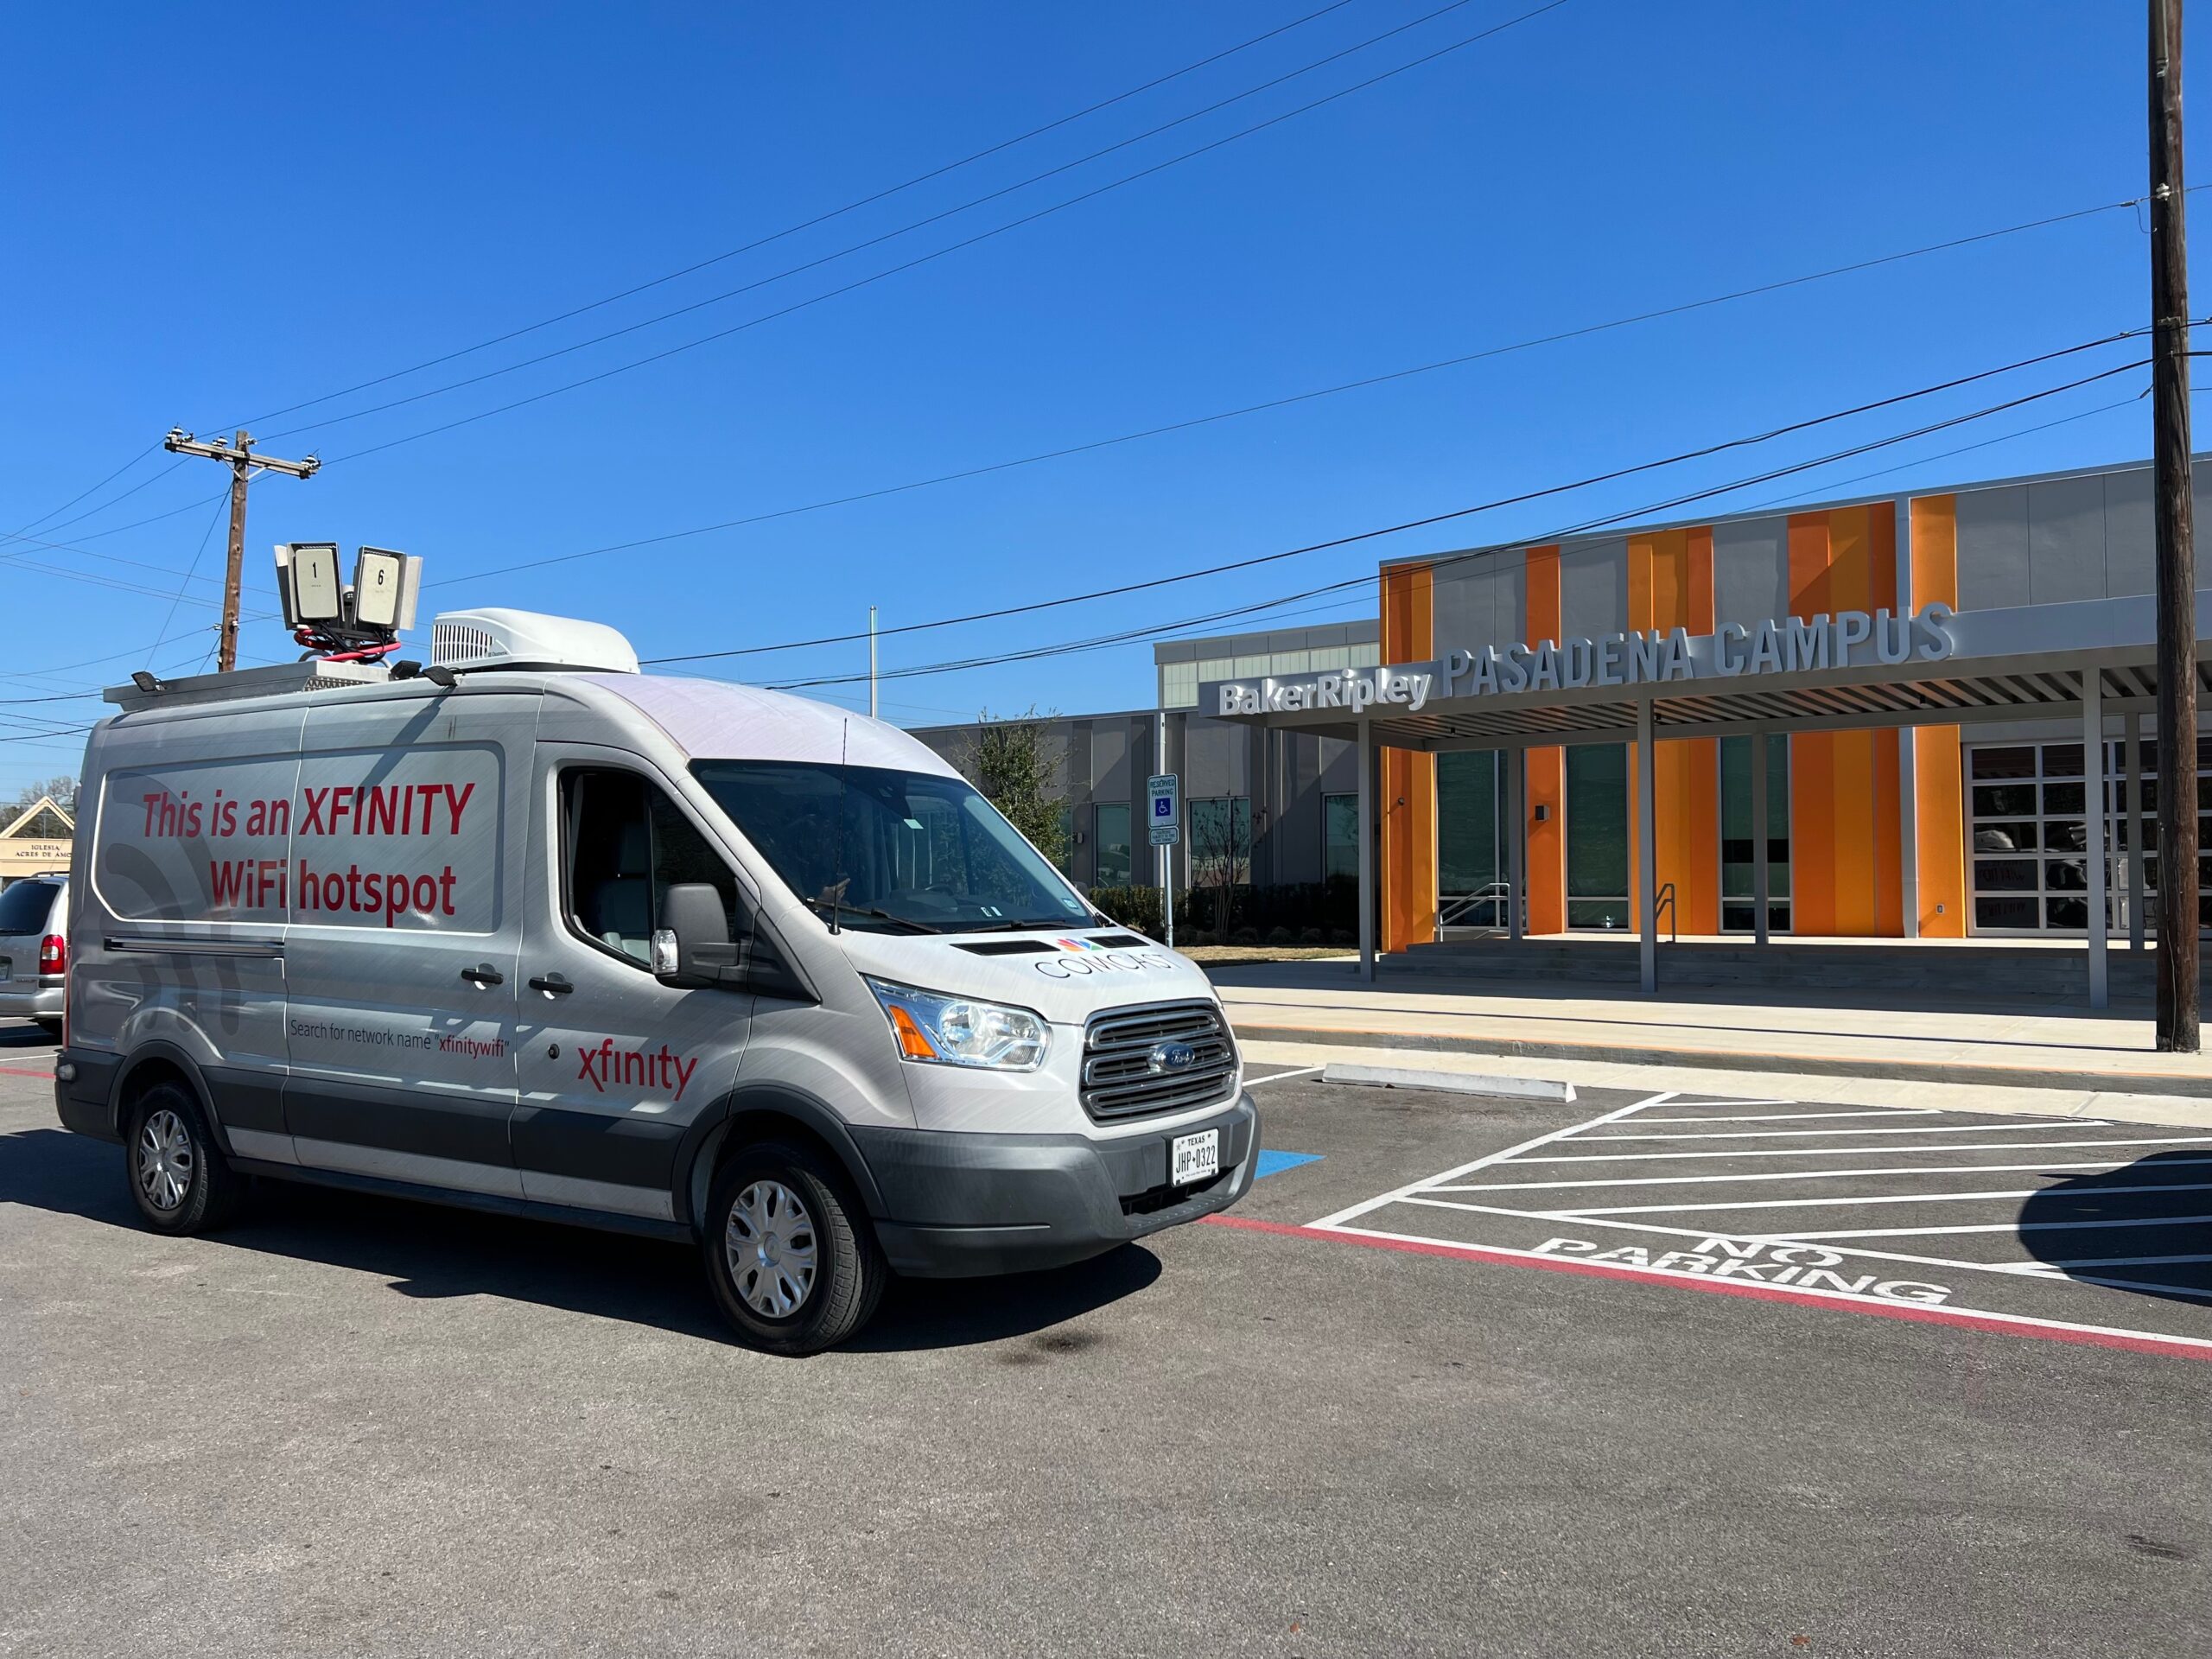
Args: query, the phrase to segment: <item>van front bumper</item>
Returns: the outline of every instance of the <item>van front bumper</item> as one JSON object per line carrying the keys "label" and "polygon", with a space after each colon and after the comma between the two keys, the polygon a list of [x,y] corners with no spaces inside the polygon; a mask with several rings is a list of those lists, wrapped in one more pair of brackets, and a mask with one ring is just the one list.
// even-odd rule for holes
{"label": "van front bumper", "polygon": [[[884,1203],[875,1230],[892,1267],[901,1273],[923,1277],[961,1277],[1035,1270],[1075,1262],[1160,1230],[1224,1210],[1249,1191],[1261,1142],[1256,1109],[1248,1093],[1213,1115],[1157,1132],[1096,1141],[1083,1136],[856,1128],[852,1133]],[[1221,1131],[1220,1174],[1186,1195],[1168,1186],[1168,1146],[1172,1139],[1210,1128]]]}

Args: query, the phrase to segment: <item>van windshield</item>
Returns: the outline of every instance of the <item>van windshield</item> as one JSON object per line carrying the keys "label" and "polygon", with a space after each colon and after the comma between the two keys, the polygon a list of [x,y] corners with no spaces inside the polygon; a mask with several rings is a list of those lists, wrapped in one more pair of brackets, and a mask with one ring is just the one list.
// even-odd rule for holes
{"label": "van windshield", "polygon": [[711,760],[694,762],[693,774],[799,899],[826,918],[835,912],[842,925],[892,931],[950,932],[1070,926],[1089,921],[1091,910],[982,795],[958,778],[877,768],[793,762]]}

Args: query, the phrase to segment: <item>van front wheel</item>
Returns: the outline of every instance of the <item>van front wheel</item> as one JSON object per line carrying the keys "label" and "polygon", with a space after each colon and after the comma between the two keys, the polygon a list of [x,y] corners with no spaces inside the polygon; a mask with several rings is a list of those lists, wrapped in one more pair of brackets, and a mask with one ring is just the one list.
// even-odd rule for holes
{"label": "van front wheel", "polygon": [[127,1173],[140,1216],[154,1230],[176,1236],[218,1229],[232,1217],[243,1194],[244,1179],[231,1170],[213,1141],[205,1116],[189,1090],[176,1082],[162,1082],[141,1092],[130,1111],[124,1146]]}
{"label": "van front wheel", "polygon": [[712,1185],[701,1241],[710,1287],[721,1314],[744,1343],[766,1351],[786,1356],[808,1355],[836,1345],[857,1332],[874,1311],[888,1273],[870,1226],[842,1174],[810,1149],[782,1142],[762,1142],[741,1148],[727,1160]]}

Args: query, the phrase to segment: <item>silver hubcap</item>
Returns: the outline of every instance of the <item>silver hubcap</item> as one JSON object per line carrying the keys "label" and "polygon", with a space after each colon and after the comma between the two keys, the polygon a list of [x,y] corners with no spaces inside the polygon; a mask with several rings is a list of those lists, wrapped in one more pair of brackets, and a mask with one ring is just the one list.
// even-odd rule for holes
{"label": "silver hubcap", "polygon": [[817,1268],[817,1241],[813,1222],[805,1207],[789,1188],[771,1179],[752,1182],[738,1193],[729,1212],[725,1241],[727,1262],[740,1297],[757,1313],[772,1318],[787,1318],[804,1304],[813,1287]]}
{"label": "silver hubcap", "polygon": [[137,1146],[137,1175],[141,1189],[148,1203],[158,1211],[171,1211],[181,1205],[190,1187],[196,1165],[196,1154],[185,1124],[177,1113],[163,1108],[150,1115],[143,1126]]}

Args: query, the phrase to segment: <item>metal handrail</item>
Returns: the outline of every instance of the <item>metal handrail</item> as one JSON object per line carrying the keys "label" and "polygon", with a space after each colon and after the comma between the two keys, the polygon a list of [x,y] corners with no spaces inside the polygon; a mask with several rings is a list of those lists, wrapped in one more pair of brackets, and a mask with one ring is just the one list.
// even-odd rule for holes
{"label": "metal handrail", "polygon": [[1659,886],[1654,905],[1655,931],[1658,912],[1662,910],[1667,913],[1669,926],[1669,944],[1679,944],[1678,924],[1679,920],[1676,901],[1675,884],[1670,880]]}

